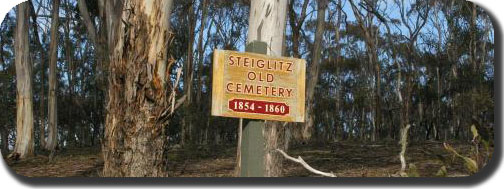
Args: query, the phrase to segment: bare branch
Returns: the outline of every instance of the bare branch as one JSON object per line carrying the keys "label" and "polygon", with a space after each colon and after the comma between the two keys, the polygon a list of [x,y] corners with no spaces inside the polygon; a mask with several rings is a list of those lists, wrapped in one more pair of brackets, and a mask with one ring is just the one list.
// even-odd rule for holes
{"label": "bare branch", "polygon": [[333,172],[329,173],[323,172],[315,169],[313,168],[308,164],[307,164],[299,155],[297,159],[290,156],[283,151],[279,149],[277,149],[275,150],[282,154],[285,158],[300,164],[309,171],[316,174],[328,177],[335,177],[337,176],[332,173]]}
{"label": "bare branch", "polygon": [[[178,68],[177,71],[177,75],[175,83],[172,88],[172,92],[170,96],[171,96],[172,99],[171,100],[172,105],[171,109],[171,113],[169,114],[173,114],[174,110],[179,107],[177,107],[176,103],[175,105],[176,94],[176,90],[175,90],[177,87],[179,83],[181,75],[182,69],[183,68]],[[185,99],[186,98],[181,98],[184,99],[183,101],[185,101]]]}

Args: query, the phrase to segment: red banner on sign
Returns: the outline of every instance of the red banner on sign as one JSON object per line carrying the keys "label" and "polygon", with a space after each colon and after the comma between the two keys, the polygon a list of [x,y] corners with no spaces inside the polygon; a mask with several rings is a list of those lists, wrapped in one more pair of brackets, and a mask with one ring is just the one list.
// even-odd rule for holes
{"label": "red banner on sign", "polygon": [[261,101],[252,100],[238,99],[234,99],[229,101],[228,105],[229,109],[230,109],[236,112],[251,113],[261,114],[274,115],[278,115],[283,116],[289,114],[290,109],[288,105],[284,103],[280,103]]}

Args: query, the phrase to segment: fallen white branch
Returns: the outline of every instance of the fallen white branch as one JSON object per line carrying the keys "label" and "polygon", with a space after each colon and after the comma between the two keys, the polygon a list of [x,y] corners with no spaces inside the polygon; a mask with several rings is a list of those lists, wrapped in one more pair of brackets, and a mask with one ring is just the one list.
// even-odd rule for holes
{"label": "fallen white branch", "polygon": [[286,158],[297,163],[301,164],[305,168],[311,172],[316,174],[328,177],[337,177],[331,172],[332,173],[328,173],[317,170],[313,168],[308,164],[307,164],[299,155],[297,159],[290,156],[283,151],[279,149],[276,149],[276,151],[277,151],[283,155]]}

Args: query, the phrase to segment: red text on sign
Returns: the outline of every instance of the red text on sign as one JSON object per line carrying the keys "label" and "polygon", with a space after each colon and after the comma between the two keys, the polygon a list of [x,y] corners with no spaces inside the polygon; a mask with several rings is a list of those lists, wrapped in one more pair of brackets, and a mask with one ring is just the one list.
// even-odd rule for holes
{"label": "red text on sign", "polygon": [[289,114],[290,108],[284,103],[269,102],[263,101],[250,100],[240,99],[234,99],[229,101],[228,105],[229,109],[230,109],[236,112],[251,113],[263,114],[272,115],[281,115],[281,116]]}

